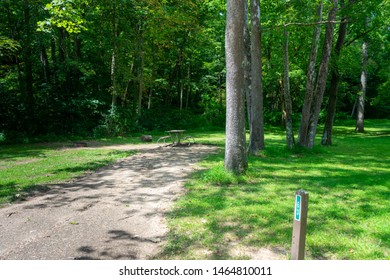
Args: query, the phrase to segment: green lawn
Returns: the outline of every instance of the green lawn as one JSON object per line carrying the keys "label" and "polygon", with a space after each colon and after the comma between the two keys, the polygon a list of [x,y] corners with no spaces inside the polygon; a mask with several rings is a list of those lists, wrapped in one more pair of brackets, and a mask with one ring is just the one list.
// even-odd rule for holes
{"label": "green lawn", "polygon": [[[390,120],[377,121],[366,121],[366,134],[355,134],[353,121],[335,127],[333,147],[323,147],[317,145],[311,152],[300,149],[290,151],[285,148],[284,132],[274,128],[266,130],[266,150],[258,157],[250,157],[248,173],[240,177],[224,171],[223,162],[224,132],[187,132],[196,138],[197,142],[220,145],[221,152],[199,163],[205,169],[194,174],[186,186],[188,193],[177,201],[169,217],[170,232],[167,244],[159,258],[166,259],[238,259],[253,258],[264,248],[277,253],[279,257],[289,259],[291,245],[294,193],[301,188],[310,193],[307,241],[307,259],[390,259]],[[48,184],[65,181],[110,163],[132,153],[109,149],[110,145],[140,142],[138,136],[131,138],[101,139],[94,145],[107,147],[103,149],[92,148],[82,149],[64,148],[62,143],[0,146],[0,205],[23,197],[34,190],[47,188]],[[152,134],[155,140],[164,133]]]}
{"label": "green lawn", "polygon": [[[85,149],[77,149],[69,148],[70,144],[66,144],[67,148],[63,148],[64,144],[58,143],[53,144],[35,144],[0,146],[0,206],[5,203],[11,202],[18,199],[22,199],[32,191],[39,191],[47,189],[49,184],[61,182],[68,180],[109,164],[118,159],[132,154],[132,152],[122,151],[117,151],[110,149],[95,149],[91,148]],[[121,143],[121,140],[100,141],[99,145],[104,145]]]}
{"label": "green lawn", "polygon": [[194,134],[200,142],[221,144],[221,153],[205,160],[200,164],[207,170],[196,173],[187,185],[187,194],[177,202],[170,216],[169,223],[171,231],[168,243],[161,258],[172,259],[243,259],[253,257],[253,253],[263,248],[276,252],[280,257],[289,259],[291,247],[294,195],[297,190],[303,189],[309,192],[309,207],[307,237],[307,259],[390,259],[390,121],[366,121],[366,134],[354,134],[352,122],[335,128],[334,146],[330,147],[317,146],[312,152],[300,149],[290,152],[285,147],[284,132],[266,133],[266,148],[260,157],[251,157],[246,175],[237,177],[224,171],[223,164],[224,133]]}

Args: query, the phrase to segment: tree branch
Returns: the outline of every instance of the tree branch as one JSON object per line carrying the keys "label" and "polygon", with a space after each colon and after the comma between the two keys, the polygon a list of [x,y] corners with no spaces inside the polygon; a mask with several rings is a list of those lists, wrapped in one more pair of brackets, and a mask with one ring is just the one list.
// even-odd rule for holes
{"label": "tree branch", "polygon": [[363,37],[369,33],[376,29],[376,27],[372,27],[372,28],[363,33],[362,33],[358,35],[354,38],[348,42],[343,45],[346,47],[350,45],[356,41],[357,40]]}
{"label": "tree branch", "polygon": [[349,21],[345,20],[341,20],[343,21],[323,21],[307,23],[299,23],[295,22],[287,23],[280,25],[278,25],[270,27],[262,28],[262,30],[272,29],[288,27],[289,26],[311,26],[325,24],[333,23],[334,24],[349,23]]}

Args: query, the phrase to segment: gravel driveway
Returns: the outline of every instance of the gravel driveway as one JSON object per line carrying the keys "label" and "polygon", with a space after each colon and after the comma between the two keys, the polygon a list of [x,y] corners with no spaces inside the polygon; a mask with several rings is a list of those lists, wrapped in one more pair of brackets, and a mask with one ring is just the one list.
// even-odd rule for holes
{"label": "gravel driveway", "polygon": [[52,186],[50,191],[0,209],[0,259],[16,260],[51,259],[58,260],[81,259],[149,259],[158,253],[164,243],[167,232],[165,216],[175,198],[183,192],[183,184],[189,175],[195,168],[194,164],[208,154],[216,152],[217,148],[209,146],[196,145],[189,147],[158,147],[151,145],[117,146],[118,149],[137,150],[137,154],[98,170],[94,173],[67,183]]}

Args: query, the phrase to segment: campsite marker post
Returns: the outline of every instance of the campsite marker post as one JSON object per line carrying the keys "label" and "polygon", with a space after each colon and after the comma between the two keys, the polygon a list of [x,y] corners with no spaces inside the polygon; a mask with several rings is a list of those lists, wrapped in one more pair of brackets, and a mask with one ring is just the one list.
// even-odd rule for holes
{"label": "campsite marker post", "polygon": [[293,227],[292,244],[292,260],[303,260],[305,256],[306,229],[307,221],[308,203],[308,199],[309,193],[302,190],[296,192],[295,198],[294,215]]}

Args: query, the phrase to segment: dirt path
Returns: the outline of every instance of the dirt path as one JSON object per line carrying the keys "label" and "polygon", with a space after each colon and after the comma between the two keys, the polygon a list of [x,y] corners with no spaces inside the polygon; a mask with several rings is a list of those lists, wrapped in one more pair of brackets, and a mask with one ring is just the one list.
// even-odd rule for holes
{"label": "dirt path", "polygon": [[171,202],[183,191],[182,185],[190,172],[194,170],[194,164],[203,157],[216,151],[216,147],[196,145],[186,148],[159,147],[147,145],[125,146],[115,147],[119,149],[132,149],[140,151],[136,154],[73,182],[54,186],[50,191],[25,201],[0,209],[0,259],[57,259],[61,260],[76,259],[148,259],[157,254],[164,243],[167,231],[165,215],[171,206]]}

